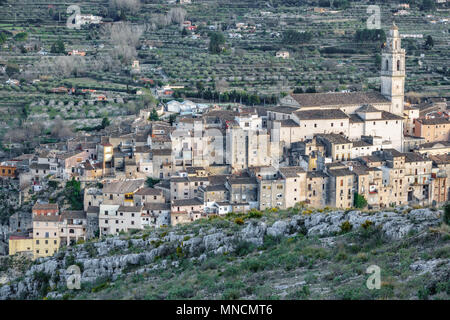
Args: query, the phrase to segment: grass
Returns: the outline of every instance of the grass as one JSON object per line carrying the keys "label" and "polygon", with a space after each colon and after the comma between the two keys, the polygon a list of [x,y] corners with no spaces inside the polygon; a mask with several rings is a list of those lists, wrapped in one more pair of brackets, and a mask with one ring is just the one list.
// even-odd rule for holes
{"label": "grass", "polygon": [[[207,257],[204,261],[192,261],[182,255],[173,255],[169,259],[179,260],[179,266],[172,266],[169,262],[166,268],[146,272],[138,275],[133,273],[123,274],[118,281],[105,280],[101,283],[97,283],[95,291],[91,288],[76,296],[75,299],[107,299],[112,298],[135,299],[347,299],[386,299],[437,298],[448,297],[448,281],[438,277],[432,280],[424,276],[413,277],[409,267],[411,263],[426,256],[428,260],[449,257],[450,251],[449,239],[439,233],[424,233],[420,239],[414,236],[395,242],[385,239],[380,229],[370,226],[336,236],[336,243],[332,246],[324,245],[320,238],[301,235],[280,239],[266,237],[260,249],[244,241],[238,244],[238,250],[233,253]],[[380,266],[382,273],[381,290],[369,290],[365,284],[367,279],[366,268],[374,264]]]}

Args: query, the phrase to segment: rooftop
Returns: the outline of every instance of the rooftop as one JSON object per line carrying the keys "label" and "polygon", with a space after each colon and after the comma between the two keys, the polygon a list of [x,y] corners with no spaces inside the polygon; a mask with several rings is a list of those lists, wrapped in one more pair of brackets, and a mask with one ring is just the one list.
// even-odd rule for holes
{"label": "rooftop", "polygon": [[347,119],[350,117],[340,109],[316,109],[312,110],[296,111],[295,113],[301,121],[304,120],[311,120],[332,119]]}
{"label": "rooftop", "polygon": [[291,94],[292,98],[303,107],[323,106],[338,105],[359,105],[379,103],[389,103],[391,102],[378,92],[351,92],[349,93],[317,93],[295,94]]}

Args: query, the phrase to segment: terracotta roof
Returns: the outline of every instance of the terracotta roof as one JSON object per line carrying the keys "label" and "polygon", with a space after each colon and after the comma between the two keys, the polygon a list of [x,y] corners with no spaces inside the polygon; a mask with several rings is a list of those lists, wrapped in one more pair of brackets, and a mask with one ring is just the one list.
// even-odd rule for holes
{"label": "terracotta roof", "polygon": [[36,203],[33,207],[32,209],[35,210],[58,210],[58,208],[59,208],[57,203]]}
{"label": "terracotta roof", "polygon": [[382,111],[377,109],[372,105],[368,104],[364,104],[364,105],[357,109],[356,112],[367,113],[371,113],[380,112]]}
{"label": "terracotta roof", "polygon": [[142,188],[135,193],[137,195],[162,195],[162,190],[153,188],[145,187],[143,188]]}
{"label": "terracotta roof", "polygon": [[378,103],[389,103],[391,102],[378,92],[351,92],[349,93],[317,93],[295,94],[291,94],[291,96],[295,101],[299,103],[301,107],[323,106],[338,105],[360,105]]}
{"label": "terracotta roof", "polygon": [[172,206],[194,206],[203,205],[203,201],[197,198],[194,198],[190,199],[185,199],[173,200]]}
{"label": "terracotta roof", "polygon": [[118,206],[120,207],[116,210],[119,212],[141,212],[142,208],[142,206]]}
{"label": "terracotta roof", "polygon": [[102,191],[104,193],[108,193],[123,194],[128,193],[135,192],[144,185],[144,181],[143,179],[139,179],[137,180],[129,180],[113,182],[105,184]]}
{"label": "terracotta roof", "polygon": [[331,119],[346,119],[350,117],[340,109],[313,109],[315,110],[310,110],[298,111],[294,113],[299,117],[301,123],[302,120],[310,120]]}
{"label": "terracotta roof", "polygon": [[148,211],[155,210],[170,210],[170,204],[168,203],[145,203],[143,209],[144,210],[150,210]]}
{"label": "terracotta roof", "polygon": [[417,121],[424,125],[431,125],[446,124],[450,124],[450,120],[446,118],[435,118],[431,119],[416,119],[416,121]]}
{"label": "terracotta roof", "polygon": [[316,134],[315,136],[323,139],[335,144],[348,144],[352,143],[351,141],[342,135],[338,134],[334,134],[332,133],[330,134]]}
{"label": "terracotta roof", "polygon": [[283,167],[278,170],[287,178],[292,177],[298,177],[298,173],[304,173],[305,171],[302,167],[296,166],[293,166],[289,167]]}
{"label": "terracotta roof", "polygon": [[60,220],[69,219],[86,219],[86,213],[83,211],[65,211],[63,212],[62,212]]}

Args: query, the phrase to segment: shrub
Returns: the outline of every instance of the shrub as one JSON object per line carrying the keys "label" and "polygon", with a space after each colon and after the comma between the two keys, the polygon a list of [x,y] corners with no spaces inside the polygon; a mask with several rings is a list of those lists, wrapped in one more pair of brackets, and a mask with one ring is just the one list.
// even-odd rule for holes
{"label": "shrub", "polygon": [[244,224],[244,220],[241,218],[237,218],[233,221],[237,224],[240,225]]}
{"label": "shrub", "polygon": [[447,203],[444,207],[444,215],[443,220],[445,224],[450,225],[450,203]]}
{"label": "shrub", "polygon": [[353,226],[349,221],[346,221],[342,223],[340,227],[342,233],[346,233],[352,230]]}
{"label": "shrub", "polygon": [[368,203],[367,202],[365,198],[361,195],[355,192],[354,197],[354,206],[361,209],[366,207]]}
{"label": "shrub", "polygon": [[261,218],[263,215],[263,213],[255,209],[253,209],[248,212],[248,218]]}
{"label": "shrub", "polygon": [[361,226],[362,228],[368,230],[366,229],[370,228],[371,225],[373,225],[373,222],[369,220],[366,220]]}

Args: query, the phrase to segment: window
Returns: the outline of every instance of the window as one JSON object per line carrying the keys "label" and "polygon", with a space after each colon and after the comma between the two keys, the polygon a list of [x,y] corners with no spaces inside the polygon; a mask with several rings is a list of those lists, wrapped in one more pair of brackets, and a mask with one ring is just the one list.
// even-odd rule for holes
{"label": "window", "polygon": [[400,71],[400,60],[397,60],[397,71]]}

